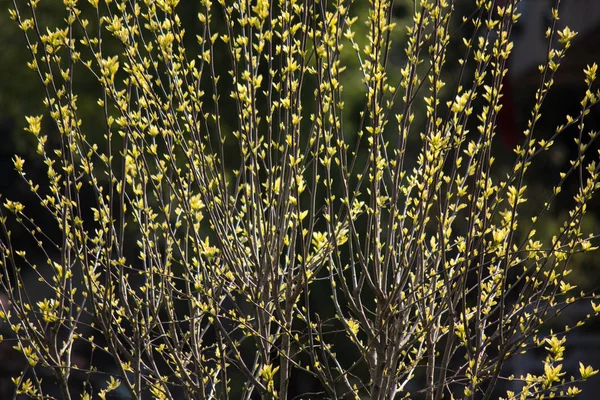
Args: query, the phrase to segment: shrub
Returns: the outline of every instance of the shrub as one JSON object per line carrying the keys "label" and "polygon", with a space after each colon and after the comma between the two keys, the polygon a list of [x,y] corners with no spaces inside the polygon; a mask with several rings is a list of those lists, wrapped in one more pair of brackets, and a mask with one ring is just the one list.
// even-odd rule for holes
{"label": "shrub", "polygon": [[[23,375],[14,379],[18,393],[46,399],[44,380],[55,380],[62,398],[105,396],[122,389],[130,398],[289,398],[294,393],[307,397],[392,399],[398,397],[496,397],[507,360],[540,346],[548,349],[541,374],[514,377],[520,392],[501,394],[509,398],[578,394],[576,384],[597,372],[584,364],[574,376],[563,371],[564,335],[543,330],[549,321],[568,304],[593,297],[589,293],[573,294],[574,288],[566,279],[574,253],[594,251],[593,236],[580,228],[587,204],[598,187],[600,165],[583,159],[596,133],[585,136],[584,118],[599,98],[591,89],[598,69],[594,64],[583,72],[587,88],[579,115],[570,118],[550,137],[535,136],[542,104],[575,33],[557,28],[558,5],[547,34],[551,47],[531,114],[508,174],[497,168],[492,154],[503,79],[512,47],[510,32],[519,16],[513,2],[475,1],[458,34],[453,2],[424,0],[416,3],[405,28],[395,25],[390,1],[314,1],[200,1],[198,35],[185,35],[177,0],[64,2],[66,14],[60,26],[46,26],[36,11],[39,1],[15,2],[11,15],[25,33],[32,59],[28,66],[40,76],[52,127],[42,127],[42,116],[26,117],[48,177],[42,183],[28,179],[24,159],[15,155],[13,164],[54,224],[42,228],[19,201],[4,199],[2,253],[3,321],[12,328],[15,347],[26,360]],[[528,170],[536,157],[552,148],[555,139],[571,125],[579,126],[578,156],[558,178],[551,198],[526,207]],[[580,179],[568,219],[548,243],[538,238],[535,230],[568,179]],[[96,88],[103,127],[87,126],[78,114],[78,93]],[[26,252],[22,241],[15,242],[7,225],[11,220],[30,235],[38,250]],[[392,38],[406,40],[404,60],[392,62]],[[457,65],[446,66],[450,46],[465,46]],[[84,90],[73,82],[87,73],[97,83]],[[40,275],[38,287],[24,281],[26,271]],[[345,104],[365,106],[360,115],[352,115]],[[102,138],[87,133],[100,129]]]}

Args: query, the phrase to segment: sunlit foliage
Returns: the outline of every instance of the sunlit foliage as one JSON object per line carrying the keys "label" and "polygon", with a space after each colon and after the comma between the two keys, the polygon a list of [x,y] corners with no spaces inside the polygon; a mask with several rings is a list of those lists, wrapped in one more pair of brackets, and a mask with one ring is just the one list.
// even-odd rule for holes
{"label": "sunlit foliage", "polygon": [[[14,379],[19,393],[43,398],[39,369],[51,371],[66,399],[71,398],[72,372],[87,369],[73,362],[73,347],[82,342],[109,356],[118,368],[99,393],[86,385],[83,398],[102,397],[122,387],[133,398],[251,398],[288,398],[292,381],[303,375],[319,386],[320,396],[330,398],[492,398],[508,359],[537,347],[548,349],[540,374],[509,378],[521,381],[519,392],[502,394],[510,399],[578,393],[577,383],[597,373],[584,364],[572,375],[563,370],[564,335],[543,331],[544,324],[568,304],[594,296],[578,292],[566,279],[573,254],[595,250],[592,233],[580,229],[588,202],[599,186],[600,168],[594,153],[583,159],[596,135],[585,131],[584,118],[599,98],[592,88],[598,69],[592,64],[581,74],[587,86],[579,115],[568,117],[551,138],[535,135],[542,104],[575,33],[557,28],[558,3],[546,35],[550,45],[533,108],[509,174],[497,174],[492,154],[506,63],[513,46],[509,33],[519,17],[514,0],[501,7],[491,0],[472,0],[473,14],[458,15],[451,0],[421,0],[410,3],[412,23],[398,27],[392,17],[392,1],[312,0],[200,0],[199,36],[186,35],[178,15],[178,0],[64,0],[65,19],[60,26],[44,26],[36,12],[40,0],[15,1],[11,16],[25,33],[32,58],[28,66],[38,74],[46,93],[44,102],[56,131],[45,132],[41,116],[27,116],[28,129],[48,172],[45,182],[29,181],[25,160],[15,156],[13,164],[60,229],[61,237],[48,237],[20,202],[3,199],[2,284],[8,299],[0,316],[15,331],[16,345],[33,372],[32,378]],[[551,151],[555,138],[570,125],[580,125],[579,156],[556,180],[555,195],[572,175],[581,181],[568,219],[548,244],[536,238],[536,227],[554,199],[535,200],[535,219],[520,217],[530,194],[525,183],[530,164],[542,152]],[[78,96],[73,84],[80,74],[93,74],[99,84],[97,111],[104,119],[104,140],[91,140],[78,113]],[[356,75],[365,106],[358,125],[348,129],[344,74]],[[46,256],[37,266],[5,227],[9,218],[22,224]],[[33,268],[53,295],[31,302],[20,271]],[[455,82],[445,82],[446,57],[452,40],[464,46]],[[400,31],[406,40],[402,65],[391,63],[392,39]],[[86,188],[96,195],[88,219],[79,193]],[[468,37],[452,34],[457,24],[470,27]],[[226,54],[227,68],[214,60]]]}

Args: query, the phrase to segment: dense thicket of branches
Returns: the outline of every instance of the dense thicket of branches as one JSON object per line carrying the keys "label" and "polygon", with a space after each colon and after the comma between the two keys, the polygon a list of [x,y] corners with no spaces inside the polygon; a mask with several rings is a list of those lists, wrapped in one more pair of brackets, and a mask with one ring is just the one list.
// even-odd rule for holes
{"label": "dense thicket of branches", "polygon": [[[27,116],[28,130],[38,143],[37,151],[47,168],[47,181],[29,181],[23,159],[15,155],[14,165],[59,230],[56,236],[42,230],[21,203],[5,198],[2,213],[2,318],[14,334],[15,345],[25,358],[24,374],[14,380],[18,393],[47,399],[43,380],[55,380],[63,398],[103,396],[122,389],[132,398],[288,398],[293,394],[332,398],[493,398],[509,358],[538,346],[548,349],[542,374],[517,377],[519,391],[500,394],[509,398],[578,394],[575,384],[597,372],[585,365],[572,377],[562,370],[564,343],[561,334],[539,335],[546,322],[567,305],[592,294],[572,295],[574,287],[565,280],[574,253],[595,250],[592,234],[580,228],[587,204],[599,185],[597,154],[583,159],[596,134],[585,130],[585,116],[599,100],[592,88],[598,68],[590,65],[582,74],[588,88],[578,115],[568,117],[551,138],[535,135],[541,107],[575,32],[557,28],[559,0],[548,33],[549,51],[532,112],[508,175],[496,172],[492,152],[513,23],[517,22],[516,2],[472,1],[473,13],[461,19],[471,35],[452,34],[461,18],[452,0],[414,1],[410,25],[395,26],[391,1],[373,0],[369,2],[296,0],[201,1],[199,36],[184,35],[175,0],[64,1],[65,19],[61,26],[45,26],[37,12],[39,1],[15,2],[11,14],[25,33],[32,58],[29,66],[43,82],[48,117],[55,123],[55,133],[42,130],[42,116]],[[556,180],[552,198],[533,204],[534,220],[524,217],[529,165],[540,153],[551,151],[554,139],[569,126],[578,126],[578,156]],[[567,221],[548,243],[536,237],[536,228],[568,178],[580,181]],[[77,78],[88,74],[98,83],[97,111],[103,116],[103,139],[90,138],[78,111]],[[10,238],[9,221],[18,222],[38,245],[38,254],[28,254]],[[345,87],[361,95],[364,109],[359,116],[347,115]],[[403,65],[390,62],[392,41],[400,33],[407,36]],[[457,65],[445,66],[450,45],[464,49]],[[23,283],[22,271],[33,269],[40,277],[39,288]],[[111,369],[99,368],[94,359],[110,360]],[[444,83],[448,70],[457,71],[451,85]],[[92,193],[93,206],[83,201],[83,193]],[[214,60],[226,57],[228,67]]]}

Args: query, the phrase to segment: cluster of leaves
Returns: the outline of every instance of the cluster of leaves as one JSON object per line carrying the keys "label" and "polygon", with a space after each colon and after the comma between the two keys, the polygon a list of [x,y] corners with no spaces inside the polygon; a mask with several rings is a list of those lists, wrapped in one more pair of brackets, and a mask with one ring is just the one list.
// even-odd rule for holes
{"label": "cluster of leaves", "polygon": [[[454,14],[454,1],[418,1],[407,28],[394,26],[391,0],[370,0],[368,14],[358,16],[352,0],[315,1],[287,0],[200,1],[201,35],[188,39],[177,12],[178,0],[88,0],[87,4],[66,0],[64,25],[54,28],[42,26],[35,11],[40,0],[28,0],[24,6],[15,1],[11,15],[25,33],[32,60],[28,66],[38,74],[46,93],[45,104],[56,127],[57,146],[51,147],[40,116],[27,117],[28,129],[47,168],[47,182],[30,181],[22,158],[14,157],[14,166],[61,230],[61,238],[47,236],[18,201],[3,201],[2,285],[8,297],[0,316],[15,332],[17,349],[26,357],[32,377],[15,379],[19,393],[44,398],[41,371],[50,371],[66,399],[71,398],[72,372],[87,369],[74,363],[73,349],[82,343],[114,360],[115,369],[99,397],[122,386],[133,398],[251,398],[254,392],[265,398],[288,398],[292,379],[308,379],[328,397],[385,399],[422,394],[433,400],[447,395],[491,398],[508,359],[534,347],[549,346],[543,374],[523,376],[521,393],[508,392],[510,398],[579,393],[574,384],[597,372],[585,365],[569,382],[562,370],[564,346],[560,334],[537,338],[543,326],[562,308],[591,294],[572,295],[574,287],[565,280],[574,253],[596,250],[592,238],[580,228],[586,205],[600,184],[600,163],[583,159],[596,133],[585,136],[585,117],[600,98],[592,89],[598,67],[591,65],[583,72],[587,87],[578,116],[572,117],[550,138],[535,137],[542,103],[575,32],[556,29],[558,2],[547,35],[550,45],[534,107],[509,175],[494,177],[492,150],[506,62],[512,48],[510,33],[519,16],[513,1],[499,8],[494,1],[474,0],[475,12],[463,22],[472,27],[456,84],[447,88],[443,76]],[[527,196],[525,178],[532,159],[553,147],[554,139],[573,124],[580,126],[579,155],[557,180],[555,197],[569,176],[578,176],[581,182],[568,218],[549,244],[536,240],[536,227],[554,198],[546,200],[531,223],[518,216]],[[102,88],[97,104],[105,122],[103,142],[90,141],[78,112],[78,98],[72,82],[79,73],[92,74]],[[348,132],[343,79],[349,55],[362,78],[365,108],[355,132]],[[40,266],[12,241],[6,226],[7,212],[26,228],[45,256]],[[33,268],[53,294],[32,303],[20,271]],[[399,68],[390,64],[391,38],[398,29],[406,29],[406,63]],[[87,188],[96,195],[91,218],[87,219],[80,193]],[[318,308],[312,289],[330,295],[331,313]],[[411,136],[420,141],[414,166],[408,157]],[[224,107],[236,107],[237,121],[223,121]],[[226,71],[214,59],[224,53],[231,57]],[[105,49],[109,41],[119,42],[122,51],[114,54]],[[354,38],[357,24],[367,28],[366,38]],[[240,155],[228,153],[225,140],[236,143]],[[188,40],[197,40],[197,55],[186,50]],[[415,113],[422,113],[423,127],[415,126]],[[353,359],[339,350],[353,347]],[[425,108],[415,108],[416,98],[424,100]],[[87,385],[83,397],[97,394]],[[524,238],[515,233],[526,224]]]}

